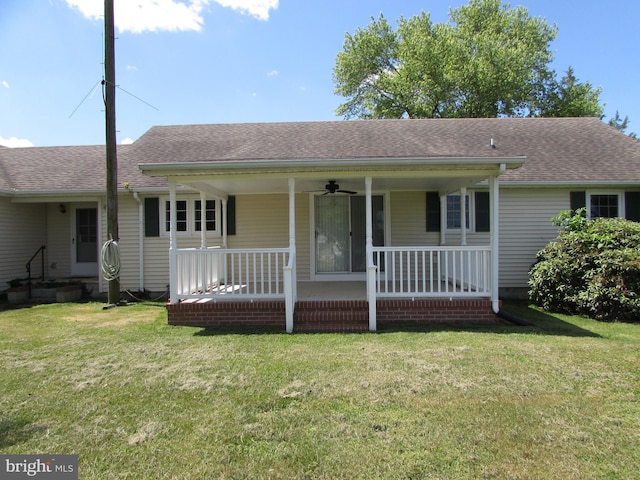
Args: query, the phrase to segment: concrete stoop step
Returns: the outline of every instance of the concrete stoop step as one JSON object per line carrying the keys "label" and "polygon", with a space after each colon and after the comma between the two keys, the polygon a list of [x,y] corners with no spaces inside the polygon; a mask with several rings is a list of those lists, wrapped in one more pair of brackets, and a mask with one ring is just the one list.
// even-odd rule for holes
{"label": "concrete stoop step", "polygon": [[303,333],[306,332],[368,332],[368,305],[366,301],[354,300],[341,300],[339,301],[301,301],[297,302],[294,314],[294,331]]}

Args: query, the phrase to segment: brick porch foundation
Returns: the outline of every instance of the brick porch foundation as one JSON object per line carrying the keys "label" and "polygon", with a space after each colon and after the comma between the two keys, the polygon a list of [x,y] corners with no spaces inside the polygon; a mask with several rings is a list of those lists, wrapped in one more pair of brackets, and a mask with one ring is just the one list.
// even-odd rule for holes
{"label": "brick porch foundation", "polygon": [[[382,299],[377,301],[377,327],[381,328],[404,324],[422,324],[435,323],[442,324],[493,323],[497,321],[489,299],[457,299],[402,299],[398,300]],[[184,302],[167,306],[168,312],[168,324],[175,325],[206,327],[234,327],[269,326],[280,327],[285,331],[285,301],[256,301],[252,302],[234,301],[232,302]],[[359,332],[368,331],[368,307],[366,301],[354,300],[326,301],[298,302],[294,316],[294,332]]]}
{"label": "brick porch foundation", "polygon": [[197,303],[185,302],[167,305],[168,313],[168,324],[173,325],[208,327],[251,326],[272,326],[281,327],[285,331],[285,301],[256,301],[252,302],[238,301],[230,302],[209,302]]}
{"label": "brick porch foundation", "polygon": [[432,323],[451,323],[455,324],[474,323],[493,323],[499,321],[492,309],[491,299],[454,299],[444,299],[400,299],[396,300],[384,299],[377,301],[377,327],[391,326],[395,323],[413,323],[417,324]]}

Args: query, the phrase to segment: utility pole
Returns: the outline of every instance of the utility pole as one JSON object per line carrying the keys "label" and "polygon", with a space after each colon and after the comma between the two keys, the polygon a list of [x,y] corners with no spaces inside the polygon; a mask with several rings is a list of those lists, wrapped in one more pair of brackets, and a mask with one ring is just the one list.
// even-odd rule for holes
{"label": "utility pole", "polygon": [[[118,219],[118,200],[117,157],[115,91],[116,87],[115,70],[115,44],[114,11],[114,0],[105,0],[104,5],[105,29],[105,77],[103,81],[106,122],[106,171],[107,217],[107,234],[110,240],[119,242]],[[120,282],[118,278],[108,280],[108,303],[114,305],[120,301]]]}

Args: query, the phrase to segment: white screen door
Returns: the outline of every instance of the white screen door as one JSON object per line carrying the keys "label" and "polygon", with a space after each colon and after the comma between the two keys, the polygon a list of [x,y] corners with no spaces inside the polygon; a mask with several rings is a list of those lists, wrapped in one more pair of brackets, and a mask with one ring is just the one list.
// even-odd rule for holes
{"label": "white screen door", "polygon": [[97,208],[76,208],[73,236],[72,240],[73,248],[72,276],[94,276],[98,274],[98,256],[97,221]]}
{"label": "white screen door", "polygon": [[340,195],[327,195],[316,197],[315,208],[315,215],[316,229],[315,233],[316,251],[316,273],[348,273],[350,269],[350,236],[349,197]]}

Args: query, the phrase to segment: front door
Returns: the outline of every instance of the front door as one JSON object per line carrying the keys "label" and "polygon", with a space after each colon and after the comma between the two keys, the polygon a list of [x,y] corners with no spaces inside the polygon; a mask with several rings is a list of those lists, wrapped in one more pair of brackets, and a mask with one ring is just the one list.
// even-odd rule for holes
{"label": "front door", "polygon": [[[316,274],[337,274],[362,273],[366,271],[366,197],[362,196],[331,195],[315,196],[315,234]],[[383,196],[375,194],[372,198],[373,228],[373,244],[377,246],[384,245],[384,223]]]}
{"label": "front door", "polygon": [[94,276],[98,275],[98,221],[97,208],[75,208],[75,215],[72,242],[72,276]]}

